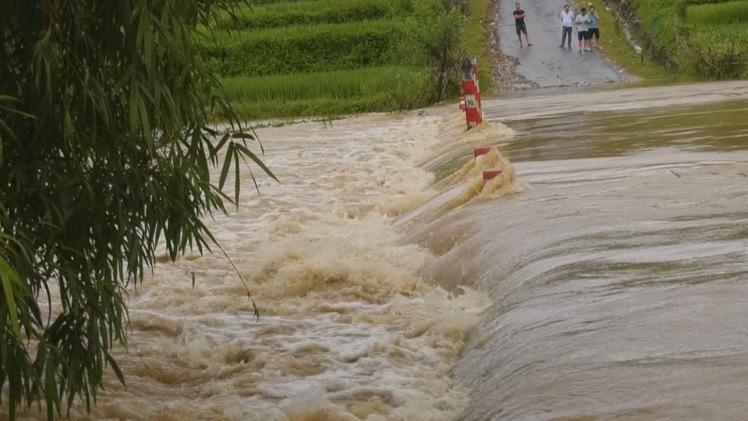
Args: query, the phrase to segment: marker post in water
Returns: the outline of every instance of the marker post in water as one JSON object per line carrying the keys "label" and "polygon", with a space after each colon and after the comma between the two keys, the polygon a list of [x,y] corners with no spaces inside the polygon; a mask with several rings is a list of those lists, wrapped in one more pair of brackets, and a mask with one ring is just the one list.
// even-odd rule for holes
{"label": "marker post in water", "polygon": [[476,161],[479,161],[485,155],[491,151],[492,147],[488,146],[482,146],[484,147],[480,147],[474,148],[474,157]]}
{"label": "marker post in water", "polygon": [[472,128],[482,122],[482,112],[478,78],[477,69],[477,59],[468,57],[462,59],[461,63],[462,83],[462,90],[464,99],[466,119],[468,129]]}
{"label": "marker post in water", "polygon": [[[492,147],[488,146],[480,147],[474,149],[474,157],[476,164],[487,154],[491,151]],[[504,171],[500,169],[489,169],[482,172],[482,177],[484,181],[490,180],[501,174]]]}

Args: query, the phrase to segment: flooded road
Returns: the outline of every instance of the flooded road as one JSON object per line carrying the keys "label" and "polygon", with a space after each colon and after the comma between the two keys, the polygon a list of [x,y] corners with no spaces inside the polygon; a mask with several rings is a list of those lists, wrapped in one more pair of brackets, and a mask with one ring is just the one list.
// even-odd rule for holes
{"label": "flooded road", "polygon": [[[657,87],[611,87],[543,92],[483,101],[487,123],[466,133],[464,116],[454,104],[405,114],[371,114],[333,122],[310,122],[257,130],[266,150],[265,161],[281,180],[278,184],[255,171],[262,196],[255,195],[248,169],[242,173],[244,196],[237,211],[207,222],[231,259],[217,253],[160,263],[142,285],[129,291],[130,344],[115,353],[128,384],[123,388],[110,372],[90,416],[80,403],[70,413],[75,420],[344,420],[569,420],[744,419],[748,405],[748,190],[748,81]],[[478,162],[473,159],[473,148],[486,145],[497,147]],[[484,183],[482,169],[502,168],[499,176]],[[45,419],[35,408],[20,419]],[[248,289],[261,311],[255,320]]]}
{"label": "flooded road", "polygon": [[619,89],[606,89],[599,87],[590,87],[583,89],[560,89],[553,91],[530,91],[484,107],[487,120],[499,121],[511,127],[516,133],[511,142],[500,145],[501,151],[513,161],[528,161],[616,156],[664,147],[675,147],[687,150],[711,150],[726,151],[744,148],[748,134],[748,106],[744,100],[748,95],[748,84],[729,82],[716,82],[708,84],[687,84]]}
{"label": "flooded road", "polygon": [[[435,282],[446,286],[462,284],[487,293],[492,302],[464,351],[457,369],[458,385],[471,390],[471,403],[458,420],[695,420],[744,420],[748,404],[744,397],[748,386],[748,199],[748,82],[592,91],[565,96],[544,94],[486,104],[486,114],[509,125],[516,134],[498,145],[527,187],[521,194],[460,208],[410,235],[413,241],[428,245],[438,238],[460,235],[460,240],[428,268]],[[595,112],[580,111],[574,96],[588,98],[601,106]]]}

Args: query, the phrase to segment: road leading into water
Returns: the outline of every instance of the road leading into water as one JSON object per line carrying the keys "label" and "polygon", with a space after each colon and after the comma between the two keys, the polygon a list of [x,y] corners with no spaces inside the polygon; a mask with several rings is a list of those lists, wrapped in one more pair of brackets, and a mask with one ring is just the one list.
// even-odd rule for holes
{"label": "road leading into water", "polygon": [[[608,61],[598,52],[579,53],[576,28],[574,30],[572,48],[560,48],[562,27],[559,16],[565,2],[558,0],[520,0],[521,8],[528,14],[525,19],[532,47],[527,46],[523,39],[524,47],[520,47],[516,34],[512,13],[515,9],[515,0],[501,0],[498,9],[498,17],[495,29],[499,50],[508,55],[517,57],[519,61],[516,71],[539,87],[556,87],[577,86],[632,81],[632,77]],[[612,29],[613,22],[601,22],[601,37],[605,36],[606,31]],[[604,7],[601,2],[597,7]]]}

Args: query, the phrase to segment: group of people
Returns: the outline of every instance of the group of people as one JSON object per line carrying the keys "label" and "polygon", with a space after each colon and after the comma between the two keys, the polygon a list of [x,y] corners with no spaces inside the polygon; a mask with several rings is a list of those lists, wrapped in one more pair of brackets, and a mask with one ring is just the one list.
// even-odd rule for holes
{"label": "group of people", "polygon": [[573,26],[577,25],[577,34],[579,50],[580,54],[591,50],[594,37],[594,45],[598,46],[600,36],[599,21],[599,17],[594,6],[590,5],[589,11],[583,7],[580,9],[580,13],[576,14],[570,10],[570,7],[567,3],[560,15],[562,23],[562,38],[560,46],[562,49],[566,43],[568,49],[571,49]]}
{"label": "group of people", "polygon": [[[594,6],[590,5],[588,10],[583,6],[578,14],[572,11],[570,5],[566,4],[560,13],[560,17],[562,24],[562,37],[560,47],[562,48],[567,44],[567,48],[571,49],[572,38],[573,34],[573,27],[577,26],[577,36],[580,55],[591,50],[593,46],[599,47],[600,30],[599,27],[599,17]],[[520,3],[515,3],[515,8],[513,15],[515,22],[516,32],[519,41],[520,47],[523,47],[522,34],[528,46],[532,46],[529,39],[525,21],[526,14],[521,8]]]}

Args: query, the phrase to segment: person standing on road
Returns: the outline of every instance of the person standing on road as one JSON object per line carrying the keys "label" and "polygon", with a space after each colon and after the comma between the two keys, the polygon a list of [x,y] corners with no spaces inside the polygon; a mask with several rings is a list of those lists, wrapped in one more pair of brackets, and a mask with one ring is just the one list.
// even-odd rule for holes
{"label": "person standing on road", "polygon": [[562,49],[566,42],[568,35],[568,48],[571,48],[572,37],[572,33],[574,21],[574,12],[571,11],[569,4],[565,4],[563,10],[560,15],[562,23],[562,40],[560,46]]}
{"label": "person standing on road", "polygon": [[521,35],[523,32],[528,46],[534,45],[530,43],[524,19],[526,16],[525,12],[521,8],[520,3],[515,3],[515,10],[513,11],[513,15],[515,20],[516,32],[519,41],[520,47],[523,47],[522,37]]}
{"label": "person standing on road", "polygon": [[589,16],[586,12],[586,8],[582,7],[580,11],[580,14],[576,16],[575,21],[578,31],[579,53],[582,55],[587,48],[589,40],[589,25],[590,21]]}
{"label": "person standing on road", "polygon": [[588,14],[590,18],[589,30],[589,45],[588,50],[592,48],[593,46],[592,38],[595,37],[594,47],[599,48],[599,40],[600,36],[599,23],[599,17],[594,6],[590,6],[590,9]]}

